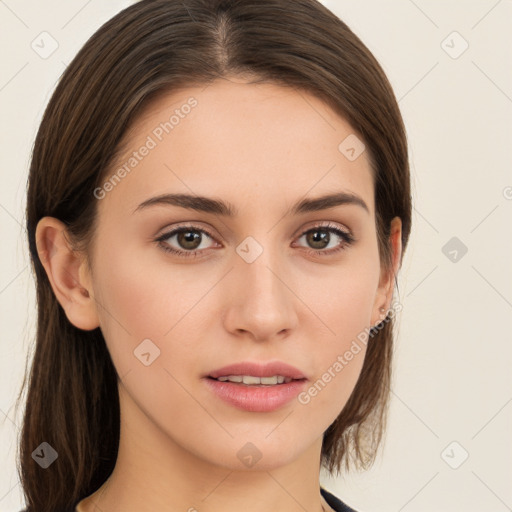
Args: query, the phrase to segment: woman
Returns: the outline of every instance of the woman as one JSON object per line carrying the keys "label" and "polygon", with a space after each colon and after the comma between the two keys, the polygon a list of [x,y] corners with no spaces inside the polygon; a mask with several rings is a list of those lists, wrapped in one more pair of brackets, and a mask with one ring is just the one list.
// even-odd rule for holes
{"label": "woman", "polygon": [[65,71],[49,103],[36,138],[29,177],[27,201],[28,240],[37,283],[38,317],[36,348],[31,370],[20,448],[20,475],[29,511],[113,511],[353,510],[318,484],[321,464],[332,473],[349,466],[369,467],[383,432],[389,390],[394,314],[402,307],[393,297],[394,285],[412,225],[407,142],[402,119],[390,84],[372,54],[342,21],[315,0],[144,0],[120,12],[93,35]]}

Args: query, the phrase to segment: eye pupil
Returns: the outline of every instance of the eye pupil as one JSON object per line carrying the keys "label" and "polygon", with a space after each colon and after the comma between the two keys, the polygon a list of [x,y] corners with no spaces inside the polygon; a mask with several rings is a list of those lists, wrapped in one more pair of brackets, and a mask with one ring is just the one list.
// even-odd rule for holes
{"label": "eye pupil", "polygon": [[177,238],[178,242],[183,248],[190,249],[196,249],[199,245],[198,241],[200,242],[201,237],[200,233],[188,230],[189,231],[182,231],[177,234]]}
{"label": "eye pupil", "polygon": [[[329,244],[330,238],[330,233],[326,231],[320,230],[316,230],[312,231],[307,235],[308,243],[312,243],[315,249],[320,249],[324,248]],[[318,246],[314,244],[320,243],[321,244]]]}

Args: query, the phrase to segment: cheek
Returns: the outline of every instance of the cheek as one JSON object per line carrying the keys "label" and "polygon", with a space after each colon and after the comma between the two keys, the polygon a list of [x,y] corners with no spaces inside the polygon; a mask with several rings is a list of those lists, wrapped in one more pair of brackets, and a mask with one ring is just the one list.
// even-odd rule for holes
{"label": "cheek", "polygon": [[313,276],[303,279],[300,294],[306,304],[318,317],[330,335],[326,334],[325,339],[333,341],[329,345],[341,347],[370,325],[379,279],[379,264],[378,255],[376,249],[363,253],[362,251],[349,257],[335,266],[322,269]]}
{"label": "cheek", "polygon": [[160,256],[146,263],[144,254],[136,250],[116,251],[117,244],[113,243],[103,251],[110,256],[101,260],[96,272],[95,285],[101,329],[115,366],[121,376],[132,370],[140,370],[142,366],[135,353],[143,342],[151,348],[148,339],[156,346],[155,351],[158,355],[154,365],[164,367],[174,372],[176,368],[188,372],[187,362],[191,363],[197,359],[197,346],[190,341],[204,338],[205,324],[215,306],[206,295],[219,279],[212,271],[190,271],[191,267],[166,264],[165,257]]}
{"label": "cheek", "polygon": [[337,271],[333,271],[330,278],[323,280],[322,286],[316,288],[308,287],[303,288],[305,300],[322,321],[323,326],[327,329],[320,339],[316,338],[315,346],[310,349],[318,371],[312,384],[298,400],[306,406],[310,404],[315,408],[322,409],[328,417],[328,422],[333,422],[348,400],[359,377],[365,358],[372,312],[379,275],[378,255],[369,252],[367,258],[362,258],[350,265],[340,266]]}
{"label": "cheek", "polygon": [[368,294],[358,286],[351,293],[347,288],[346,293],[340,293],[322,309],[325,322],[335,334],[330,333],[317,340],[316,346],[310,349],[316,372],[315,377],[310,384],[298,398],[300,403],[306,406],[313,414],[321,416],[325,424],[330,425],[342,411],[350,397],[360,375],[363,366],[366,353],[372,302],[368,298]]}

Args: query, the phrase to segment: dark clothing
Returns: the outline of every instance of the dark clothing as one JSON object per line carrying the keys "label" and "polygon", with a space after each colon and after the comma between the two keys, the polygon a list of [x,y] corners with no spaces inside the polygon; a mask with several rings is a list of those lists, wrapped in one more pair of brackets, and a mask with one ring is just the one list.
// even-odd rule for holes
{"label": "dark clothing", "polygon": [[[335,496],[326,490],[320,487],[321,494],[325,500],[329,505],[332,508],[337,512],[357,512],[345,504]],[[75,506],[72,508],[61,512],[76,512]],[[20,512],[26,512],[26,508],[25,510]]]}
{"label": "dark clothing", "polygon": [[325,500],[329,505],[332,508],[337,512],[357,512],[351,508],[340,500],[334,495],[330,493],[326,490],[320,486],[321,493]]}

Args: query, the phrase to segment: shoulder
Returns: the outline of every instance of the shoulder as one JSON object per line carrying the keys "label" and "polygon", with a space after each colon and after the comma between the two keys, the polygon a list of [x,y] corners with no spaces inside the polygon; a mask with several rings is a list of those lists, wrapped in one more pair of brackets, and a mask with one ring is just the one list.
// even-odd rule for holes
{"label": "shoulder", "polygon": [[344,503],[334,495],[329,492],[322,487],[320,487],[321,493],[325,500],[329,505],[332,508],[337,512],[357,512]]}

